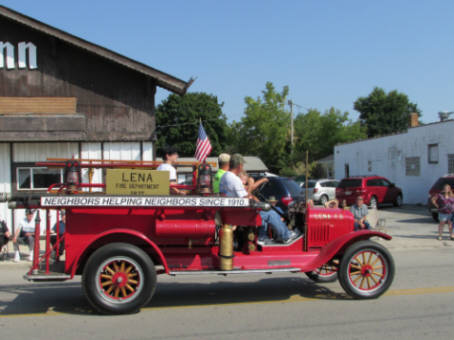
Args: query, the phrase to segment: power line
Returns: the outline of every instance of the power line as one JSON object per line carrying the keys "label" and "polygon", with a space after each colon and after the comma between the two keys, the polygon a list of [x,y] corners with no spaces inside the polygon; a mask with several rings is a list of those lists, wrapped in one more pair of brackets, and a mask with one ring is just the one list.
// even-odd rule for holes
{"label": "power line", "polygon": [[201,120],[196,120],[192,122],[179,123],[166,125],[158,125],[157,124],[156,129],[172,127],[175,127],[187,125],[193,125],[198,124],[201,122],[206,122],[218,120],[219,119],[213,118],[211,119],[206,119],[199,121]]}

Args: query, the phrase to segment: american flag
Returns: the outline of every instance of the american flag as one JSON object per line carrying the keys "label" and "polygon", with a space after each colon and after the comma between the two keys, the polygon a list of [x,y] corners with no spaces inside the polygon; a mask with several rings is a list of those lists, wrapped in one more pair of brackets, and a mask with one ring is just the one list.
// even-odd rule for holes
{"label": "american flag", "polygon": [[201,122],[200,123],[198,133],[198,137],[196,145],[195,158],[200,162],[204,162],[210,153],[212,149],[211,143],[210,142]]}

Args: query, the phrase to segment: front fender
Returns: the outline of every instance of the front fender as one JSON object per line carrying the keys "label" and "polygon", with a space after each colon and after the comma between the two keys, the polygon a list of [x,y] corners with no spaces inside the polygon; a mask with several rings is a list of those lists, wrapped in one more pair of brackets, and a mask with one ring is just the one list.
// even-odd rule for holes
{"label": "front fender", "polygon": [[152,247],[156,254],[160,259],[166,273],[170,272],[167,262],[162,252],[156,244],[146,236],[139,232],[133,230],[120,228],[115,228],[117,229],[112,229],[97,235],[88,242],[88,244],[79,254],[75,261],[73,262],[74,264],[71,270],[71,277],[74,277],[83,256],[92,244],[101,239],[107,236],[118,234],[128,235],[136,237],[141,239],[145,242]]}
{"label": "front fender", "polygon": [[391,240],[393,238],[389,235],[378,231],[363,230],[361,231],[354,231],[344,235],[332,241],[323,247],[319,255],[312,261],[311,266],[312,270],[318,268],[329,261],[337,254],[341,251],[345,249],[352,244],[359,241],[369,239],[372,237],[380,237],[387,240]]}

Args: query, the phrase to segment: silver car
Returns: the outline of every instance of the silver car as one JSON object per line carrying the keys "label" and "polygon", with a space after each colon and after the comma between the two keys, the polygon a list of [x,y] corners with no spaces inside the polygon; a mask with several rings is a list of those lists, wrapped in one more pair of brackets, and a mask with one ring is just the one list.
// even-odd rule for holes
{"label": "silver car", "polygon": [[[308,180],[308,187],[309,199],[311,199],[315,202],[323,205],[330,200],[335,200],[336,188],[339,183],[339,181],[332,179],[318,179],[316,180]],[[304,182],[300,182],[300,186],[303,188],[302,194],[305,198],[305,189],[306,187]]]}

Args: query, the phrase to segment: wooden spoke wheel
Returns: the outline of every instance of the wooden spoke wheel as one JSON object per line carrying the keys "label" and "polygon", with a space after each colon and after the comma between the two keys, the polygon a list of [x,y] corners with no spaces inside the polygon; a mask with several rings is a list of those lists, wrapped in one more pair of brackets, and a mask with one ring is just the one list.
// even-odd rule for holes
{"label": "wooden spoke wheel", "polygon": [[127,302],[131,299],[143,289],[143,280],[144,274],[139,264],[132,259],[127,257],[116,257],[107,260],[99,266],[97,286],[98,291],[103,293],[106,299],[115,301],[119,303],[123,303]]}
{"label": "wooden spoke wheel", "polygon": [[83,288],[89,302],[98,312],[118,314],[123,313],[128,313],[136,311],[150,300],[154,292],[156,284],[156,273],[153,263],[148,255],[141,249],[132,245],[123,243],[113,243],[102,247],[93,253],[90,257],[84,269],[83,278]]}
{"label": "wooden spoke wheel", "polygon": [[336,265],[330,262],[328,263],[323,265],[315,270],[310,272],[306,272],[306,275],[311,279],[316,282],[332,282],[336,280],[337,280],[338,273],[338,269]]}
{"label": "wooden spoke wheel", "polygon": [[350,295],[357,298],[376,298],[385,292],[391,284],[394,277],[394,262],[391,255],[386,248],[377,243],[370,241],[360,241],[349,247],[345,253],[342,259],[339,271],[339,276],[340,282],[345,291]]}

